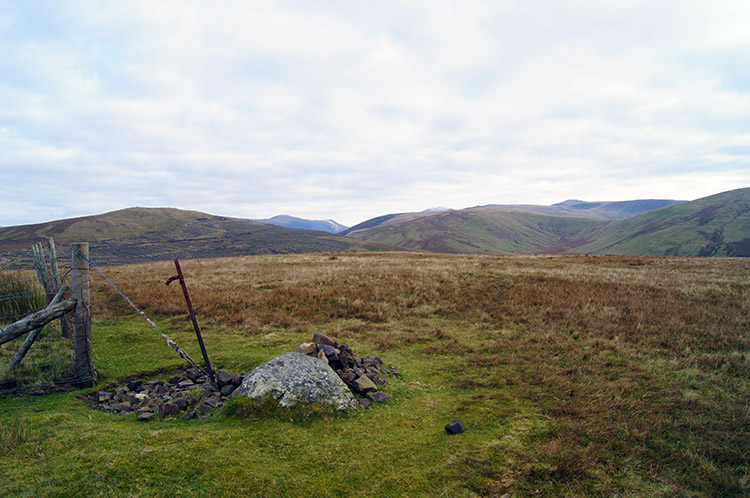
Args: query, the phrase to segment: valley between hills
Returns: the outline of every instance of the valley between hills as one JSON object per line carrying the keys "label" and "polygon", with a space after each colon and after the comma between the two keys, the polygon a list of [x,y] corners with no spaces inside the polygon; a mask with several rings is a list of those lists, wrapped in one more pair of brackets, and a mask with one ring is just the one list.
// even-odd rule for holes
{"label": "valley between hills", "polygon": [[[24,265],[30,261],[29,246],[46,237],[54,237],[57,243],[66,245],[74,241],[88,241],[97,260],[103,264],[124,264],[180,258],[205,258],[249,255],[365,251],[413,251],[462,254],[610,254],[617,255],[750,257],[750,188],[742,188],[687,202],[660,200],[601,202],[568,201],[552,206],[518,205],[490,205],[461,209],[392,214],[377,217],[337,233],[330,232],[346,228],[330,219],[318,222],[281,216],[261,221],[220,216],[172,208],[135,207],[103,214],[36,224],[0,228],[0,264]],[[289,228],[300,224],[324,228],[331,231]]]}

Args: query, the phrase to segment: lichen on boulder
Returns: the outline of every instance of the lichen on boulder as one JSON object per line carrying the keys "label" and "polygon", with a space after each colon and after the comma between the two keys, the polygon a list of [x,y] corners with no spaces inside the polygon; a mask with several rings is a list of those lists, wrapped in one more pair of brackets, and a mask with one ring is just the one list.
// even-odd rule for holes
{"label": "lichen on boulder", "polygon": [[278,400],[279,407],[289,408],[301,403],[320,403],[333,405],[338,409],[357,409],[358,403],[346,385],[325,361],[296,352],[292,352],[280,356],[260,365],[247,375],[235,394],[248,396],[252,399],[259,399],[269,396]]}

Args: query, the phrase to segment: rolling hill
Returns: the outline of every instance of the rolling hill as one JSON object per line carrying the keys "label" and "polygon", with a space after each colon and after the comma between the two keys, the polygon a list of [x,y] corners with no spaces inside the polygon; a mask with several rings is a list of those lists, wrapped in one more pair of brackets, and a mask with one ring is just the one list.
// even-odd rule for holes
{"label": "rolling hill", "polygon": [[334,252],[364,250],[400,250],[374,242],[351,239],[315,231],[291,229],[244,219],[215,216],[199,212],[167,208],[151,208],[135,207],[98,215],[67,219],[38,224],[0,228],[0,262],[5,261],[17,265],[29,264],[31,253],[29,247],[44,237],[54,237],[58,245],[66,245],[75,241],[89,241],[92,257],[97,263],[110,265],[178,258],[199,258],[277,253]]}
{"label": "rolling hill", "polygon": [[[451,253],[560,253],[571,252],[593,254],[709,256],[750,256],[750,187],[723,193],[690,202],[666,201],[630,201],[622,203],[584,203],[580,201],[567,201],[558,206],[492,205],[439,213],[409,213],[381,216],[355,226],[345,233],[350,237],[390,244],[418,250]],[[655,205],[667,206],[623,218],[627,212],[637,212]],[[620,213],[621,219],[610,219],[616,213]]]}
{"label": "rolling hill", "polygon": [[648,212],[622,220],[615,220],[593,233],[592,242],[576,247],[576,252],[599,254],[701,256],[750,256],[750,187],[718,194],[693,201]]}

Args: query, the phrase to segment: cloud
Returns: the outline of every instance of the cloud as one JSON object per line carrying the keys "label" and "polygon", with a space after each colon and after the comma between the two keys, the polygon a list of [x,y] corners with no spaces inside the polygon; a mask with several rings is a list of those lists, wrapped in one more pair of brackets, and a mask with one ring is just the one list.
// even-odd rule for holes
{"label": "cloud", "polygon": [[749,33],[750,9],[745,2],[649,1],[609,5],[587,0],[518,2],[436,0],[429,2],[327,3],[289,2],[45,2],[44,6],[4,2],[0,31],[0,181],[5,201],[0,207],[0,226],[95,213],[136,205],[170,206],[235,216],[261,218],[283,213],[312,218],[334,218],[349,225],[388,212],[418,210],[435,205],[459,207],[492,203],[551,203],[574,197],[593,200],[617,200],[650,197],[691,199],[750,184],[750,157],[745,153],[750,112]]}

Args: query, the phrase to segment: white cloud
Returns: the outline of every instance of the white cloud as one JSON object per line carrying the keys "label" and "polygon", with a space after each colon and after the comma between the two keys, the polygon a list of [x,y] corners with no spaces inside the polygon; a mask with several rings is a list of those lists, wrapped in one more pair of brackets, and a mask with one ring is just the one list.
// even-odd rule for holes
{"label": "white cloud", "polygon": [[4,1],[0,32],[0,183],[4,200],[0,208],[0,226],[113,210],[137,204],[170,206],[244,217],[268,217],[282,212],[308,218],[333,218],[348,225],[385,213],[445,205],[457,208],[484,203],[551,203],[570,198],[616,200],[650,197],[691,199],[750,184],[750,155],[747,151],[750,104],[750,54],[750,6],[745,2],[651,1],[608,4],[585,0],[528,2],[446,1],[335,4],[299,2],[47,2],[45,8]]}

